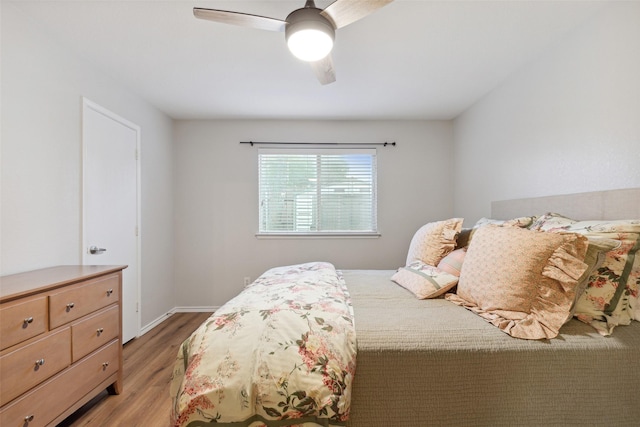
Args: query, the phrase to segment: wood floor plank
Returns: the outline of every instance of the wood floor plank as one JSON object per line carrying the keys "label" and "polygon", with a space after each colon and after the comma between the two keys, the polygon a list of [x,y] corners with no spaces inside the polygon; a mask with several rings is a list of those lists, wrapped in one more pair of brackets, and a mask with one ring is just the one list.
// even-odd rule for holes
{"label": "wood floor plank", "polygon": [[123,350],[124,367],[123,374],[123,392],[119,395],[108,395],[106,390],[58,425],[58,427],[77,427],[90,425],[105,426],[169,426],[169,416],[171,405],[169,394],[169,386],[173,365],[180,344],[203,322],[209,317],[212,313],[176,313],[146,334],[126,344]]}

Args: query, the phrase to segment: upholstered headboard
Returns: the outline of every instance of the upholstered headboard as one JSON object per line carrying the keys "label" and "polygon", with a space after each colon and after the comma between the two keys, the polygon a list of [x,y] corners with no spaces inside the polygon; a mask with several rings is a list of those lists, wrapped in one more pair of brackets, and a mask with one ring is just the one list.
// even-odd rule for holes
{"label": "upholstered headboard", "polygon": [[506,219],[532,215],[539,215],[549,212],[555,212],[571,218],[584,220],[640,219],[640,188],[612,190],[561,195],[499,201],[495,201],[491,203],[492,218],[501,219]]}

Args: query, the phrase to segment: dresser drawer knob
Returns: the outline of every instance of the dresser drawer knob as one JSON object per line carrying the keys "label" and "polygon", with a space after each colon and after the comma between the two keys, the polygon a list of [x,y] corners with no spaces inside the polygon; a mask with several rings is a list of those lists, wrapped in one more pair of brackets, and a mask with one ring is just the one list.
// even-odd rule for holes
{"label": "dresser drawer knob", "polygon": [[66,311],[69,312],[73,307],[74,309],[75,303],[71,302],[66,305]]}
{"label": "dresser drawer knob", "polygon": [[35,368],[37,369],[41,366],[44,365],[45,361],[45,359],[41,358],[43,359],[36,360],[35,364]]}
{"label": "dresser drawer knob", "polygon": [[113,289],[108,289],[106,293],[107,293],[107,296],[111,296],[112,292],[113,294]]}
{"label": "dresser drawer knob", "polygon": [[100,336],[104,331],[104,329],[103,328],[99,328],[98,330],[97,328],[97,335]]}
{"label": "dresser drawer knob", "polygon": [[103,365],[103,370],[106,370],[109,365],[109,362],[103,362],[102,367]]}
{"label": "dresser drawer knob", "polygon": [[25,423],[28,423],[34,420],[34,415],[32,414],[30,415],[29,415],[25,417],[24,418]]}
{"label": "dresser drawer knob", "polygon": [[32,323],[34,319],[33,317],[29,317],[24,319],[24,327],[28,326],[27,325]]}

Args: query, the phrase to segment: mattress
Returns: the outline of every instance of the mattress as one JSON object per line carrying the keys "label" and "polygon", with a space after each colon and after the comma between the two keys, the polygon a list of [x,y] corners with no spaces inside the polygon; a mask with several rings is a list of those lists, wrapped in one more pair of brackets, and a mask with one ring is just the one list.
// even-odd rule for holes
{"label": "mattress", "polygon": [[418,300],[410,292],[390,281],[393,270],[342,270],[353,303],[358,351],[350,418],[346,426],[368,427],[448,425],[457,426],[571,425],[594,426],[640,425],[639,391],[640,387],[640,321],[616,328],[612,336],[603,337],[588,325],[574,319],[563,326],[558,337],[550,340],[524,340],[511,337],[471,312],[444,299]]}

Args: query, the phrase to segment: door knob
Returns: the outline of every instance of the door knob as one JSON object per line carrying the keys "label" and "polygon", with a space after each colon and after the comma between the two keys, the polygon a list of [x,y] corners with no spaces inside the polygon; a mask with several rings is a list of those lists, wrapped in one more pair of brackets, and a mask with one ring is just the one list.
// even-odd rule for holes
{"label": "door knob", "polygon": [[106,249],[104,248],[99,248],[96,246],[91,246],[89,249],[89,253],[92,254],[100,254],[106,251]]}

